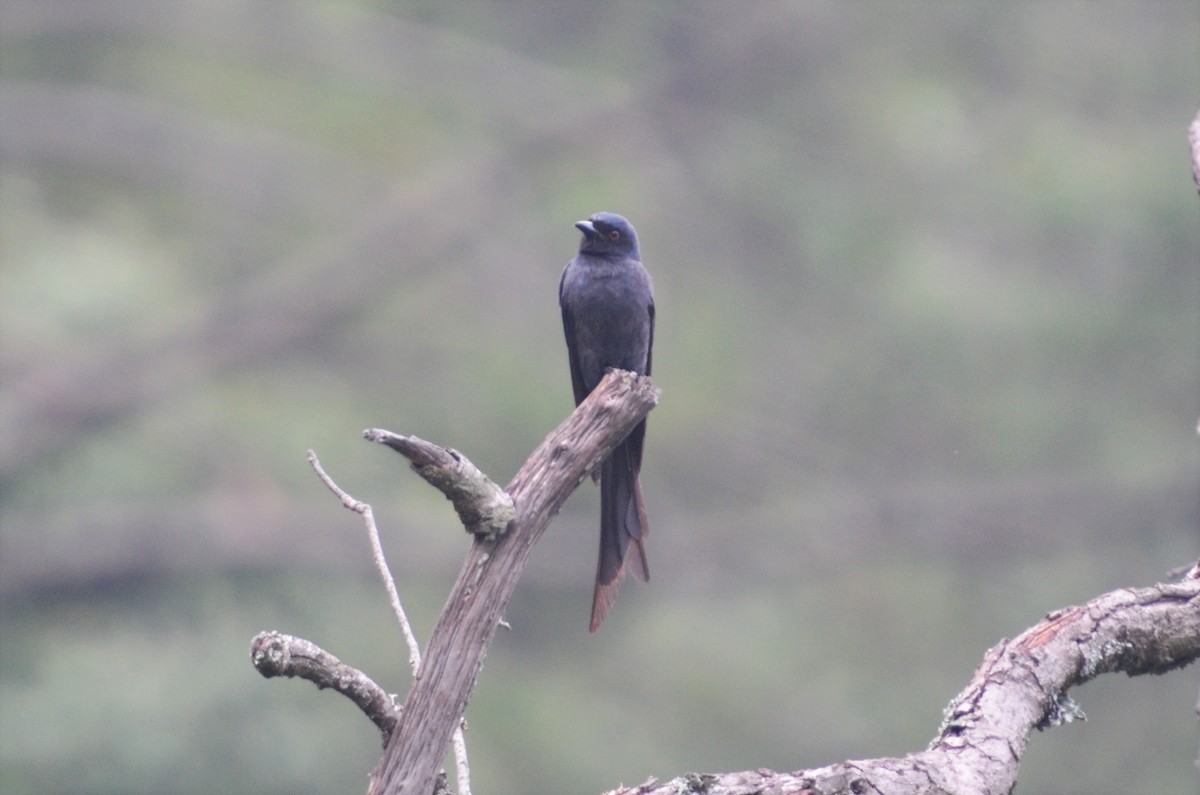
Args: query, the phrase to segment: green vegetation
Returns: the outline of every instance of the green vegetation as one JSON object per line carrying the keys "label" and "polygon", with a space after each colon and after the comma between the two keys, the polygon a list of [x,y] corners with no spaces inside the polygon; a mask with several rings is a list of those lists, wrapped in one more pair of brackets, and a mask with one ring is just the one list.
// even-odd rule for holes
{"label": "green vegetation", "polygon": [[[410,614],[427,637],[467,544],[446,501],[358,433],[375,425],[458,448],[501,483],[573,405],[555,291],[577,241],[572,221],[604,208],[636,223],[658,298],[654,378],[664,397],[651,417],[643,478],[651,520],[649,587],[630,583],[598,636],[585,632],[598,523],[596,491],[585,483],[536,550],[467,713],[476,792],[591,792],[690,771],[799,767],[921,749],[988,646],[1057,608],[1123,585],[1147,584],[1197,556],[1200,470],[1200,205],[1186,159],[1185,128],[1196,112],[1200,12],[1193,3],[605,3],[316,3],[0,2],[0,790],[7,792],[356,792],[378,757],[378,736],[349,703],[301,683],[260,680],[246,659],[250,637],[264,628],[304,635],[403,694],[408,666],[360,525],[310,475],[303,454],[312,447],[344,489],[374,505]],[[1157,793],[1195,790],[1194,676],[1101,680],[1075,694],[1090,719],[1033,738],[1021,791]]]}

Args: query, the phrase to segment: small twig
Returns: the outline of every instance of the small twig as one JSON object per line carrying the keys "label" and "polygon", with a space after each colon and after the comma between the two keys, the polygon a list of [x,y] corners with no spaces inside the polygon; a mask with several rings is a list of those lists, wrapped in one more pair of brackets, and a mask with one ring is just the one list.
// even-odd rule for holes
{"label": "small twig", "polygon": [[472,795],[470,785],[470,772],[465,743],[464,727],[460,724],[456,729],[452,739],[456,769],[456,781],[458,788],[458,795]]}
{"label": "small twig", "polygon": [[[420,647],[403,607],[392,575],[384,554],[380,537],[371,506],[356,499],[339,487],[324,470],[313,450],[308,450],[307,459],[320,480],[340,499],[344,507],[362,516],[368,532],[375,565],[385,585],[393,611],[401,627],[409,652],[409,660],[414,680],[419,676],[421,661]],[[461,724],[452,737],[456,767],[456,780],[460,795],[471,795],[469,766],[463,730]]]}
{"label": "small twig", "polygon": [[367,528],[375,564],[378,571],[383,580],[394,613],[400,625],[408,647],[410,664],[414,677],[418,675],[421,662],[419,646],[402,605],[394,580],[384,554],[371,506],[354,498],[338,486],[323,469],[314,451],[310,449],[307,453],[308,461],[321,481],[340,499],[344,507],[361,515]]}
{"label": "small twig", "polygon": [[464,718],[456,729],[452,738],[453,752],[456,770],[456,781],[459,791],[458,795],[472,795],[470,787],[470,773],[465,742],[465,736],[466,722]]}
{"label": "small twig", "polygon": [[320,689],[330,688],[350,698],[372,721],[380,730],[385,746],[399,721],[400,709],[389,694],[364,673],[343,663],[339,659],[308,640],[272,631],[259,633],[252,641],[250,652],[253,665],[266,678],[281,676],[300,678],[313,682]]}

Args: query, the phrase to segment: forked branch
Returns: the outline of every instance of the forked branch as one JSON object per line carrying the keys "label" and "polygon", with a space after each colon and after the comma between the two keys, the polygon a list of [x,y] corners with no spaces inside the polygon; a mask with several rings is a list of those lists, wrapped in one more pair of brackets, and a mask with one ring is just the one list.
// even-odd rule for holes
{"label": "forked branch", "polygon": [[452,732],[461,719],[499,621],[533,547],[553,517],[580,482],[657,405],[658,393],[648,378],[624,371],[611,371],[571,415],[540,444],[505,490],[516,511],[504,534],[486,533],[476,535],[463,567],[435,627],[418,678],[405,703],[400,723],[372,777],[370,792],[380,794],[430,795]]}

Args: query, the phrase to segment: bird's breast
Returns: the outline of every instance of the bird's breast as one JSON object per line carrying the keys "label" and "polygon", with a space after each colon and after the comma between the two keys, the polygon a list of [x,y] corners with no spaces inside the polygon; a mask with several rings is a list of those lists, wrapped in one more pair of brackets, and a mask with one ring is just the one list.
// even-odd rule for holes
{"label": "bird's breast", "polygon": [[613,367],[644,373],[648,357],[650,338],[650,288],[648,278],[640,265],[633,267],[583,267],[567,281],[565,298],[569,304],[574,326],[574,331],[586,379],[592,388],[606,368]]}

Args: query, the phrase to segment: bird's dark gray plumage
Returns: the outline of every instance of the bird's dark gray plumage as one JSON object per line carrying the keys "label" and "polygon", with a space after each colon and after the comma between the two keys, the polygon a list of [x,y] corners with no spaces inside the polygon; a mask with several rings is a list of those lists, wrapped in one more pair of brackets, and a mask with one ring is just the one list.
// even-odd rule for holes
{"label": "bird's dark gray plumage", "polygon": [[[576,405],[582,402],[599,383],[608,367],[630,370],[643,375],[650,375],[655,312],[651,281],[641,262],[636,231],[624,217],[604,211],[574,225],[583,233],[578,255],[565,267],[560,283],[559,296]],[[594,633],[613,604],[628,563],[636,578],[647,582],[649,574],[644,547],[648,526],[639,477],[645,432],[643,420],[598,468],[601,496],[601,539],[590,627]]]}

